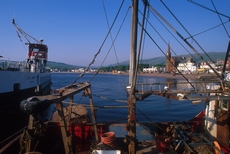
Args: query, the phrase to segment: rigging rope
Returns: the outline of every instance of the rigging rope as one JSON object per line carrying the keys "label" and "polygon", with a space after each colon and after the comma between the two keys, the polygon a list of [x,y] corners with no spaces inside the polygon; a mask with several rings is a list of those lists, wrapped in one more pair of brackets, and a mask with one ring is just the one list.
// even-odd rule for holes
{"label": "rigging rope", "polygon": [[23,36],[27,41],[29,43],[31,43],[29,38],[30,38],[37,42],[37,43],[41,43],[42,42],[38,40],[30,35],[24,31],[15,23],[15,18],[14,20],[13,18],[12,23],[15,27]]}
{"label": "rigging rope", "polygon": [[151,120],[150,118],[139,109],[136,107],[137,110],[148,120],[154,124],[152,125],[154,125],[158,128],[160,129],[164,132],[166,132],[165,129],[164,129]]}
{"label": "rigging rope", "polygon": [[[174,36],[162,22],[157,18],[155,14],[152,13],[156,18],[162,25],[174,38],[190,55],[192,57],[195,59],[196,62],[197,60],[186,48],[178,39]],[[167,46],[168,44],[166,41],[154,27],[149,21],[148,19],[147,21],[148,23],[154,30],[158,35],[165,43]],[[168,57],[164,54],[168,59],[172,65],[174,65],[178,72],[181,73],[171,61]],[[178,57],[178,56],[170,46],[170,50]],[[192,74],[194,77],[195,79],[196,77]],[[186,68],[189,70],[187,67]],[[181,60],[180,61],[181,63]]]}
{"label": "rigging rope", "polygon": [[119,9],[113,22],[110,28],[109,29],[109,30],[106,35],[106,36],[101,45],[97,53],[95,54],[93,59],[86,69],[84,69],[83,73],[81,73],[77,79],[73,81],[74,82],[70,85],[74,85],[72,84],[76,83],[77,80],[84,76],[85,72],[89,70],[90,66],[94,63],[98,55],[101,51],[101,50],[105,43],[114,25],[117,19],[118,15],[121,10],[121,8],[123,4],[124,3],[122,3]]}
{"label": "rigging rope", "polygon": [[[188,52],[191,57],[193,57],[194,60],[198,62],[198,61],[186,47],[175,37],[171,31],[169,31],[169,29],[163,24],[159,18],[157,18],[157,17],[152,11],[152,13],[155,17],[162,25],[171,35],[184,49]],[[168,43],[163,39],[163,38],[152,25],[150,22],[149,23],[151,26],[162,39],[166,44]],[[175,55],[178,56],[172,48],[170,46],[170,48]],[[215,77],[213,74],[210,74],[210,76]],[[192,74],[195,79],[196,77],[196,76]],[[178,69],[177,70],[180,72]],[[202,84],[201,86],[203,86]],[[187,41],[187,38],[186,39]]]}
{"label": "rigging rope", "polygon": [[[161,24],[171,35],[180,45],[184,48],[195,61],[198,61],[188,50],[173,34],[173,33],[169,31],[169,29],[161,22],[162,21],[158,19],[160,18],[156,18],[158,17],[152,12],[152,13],[155,17]],[[165,43],[166,45],[167,43],[166,41],[161,35],[154,27],[150,22],[148,19],[146,19],[148,23],[154,30],[158,35]],[[175,66],[175,67],[178,71],[181,75],[182,74],[181,71],[179,71],[176,67],[171,61],[172,60],[168,59],[171,64]],[[177,56],[178,56],[172,48],[170,46],[170,50]],[[193,74],[191,75],[195,78],[197,77]],[[167,57],[165,58],[169,58],[163,53],[165,52],[161,52]],[[203,87],[202,83],[201,85],[204,89],[206,87]],[[184,76],[182,77],[186,79],[186,77]],[[210,75],[214,77],[212,74]],[[188,69],[187,66],[186,68]]]}
{"label": "rigging rope", "polygon": [[[220,26],[224,25],[229,22],[230,22],[230,20],[227,21],[223,23],[208,29],[196,34],[192,35],[193,38],[195,36],[197,36],[206,32],[214,29]],[[190,37],[185,38],[186,40],[190,38],[192,37]]]}
{"label": "rigging rope", "polygon": [[[152,13],[155,17],[161,24],[171,35],[184,49],[188,52],[191,57],[192,57],[197,61],[198,61],[189,51],[179,40],[175,37],[171,31],[169,31],[169,29],[158,19],[160,18],[156,18],[158,17],[152,12]],[[160,38],[166,43],[164,44],[168,44],[165,40],[160,34],[148,20],[147,20],[150,25],[158,35],[158,36],[162,37]],[[178,55],[174,52],[175,51],[171,49],[176,56]]]}
{"label": "rigging rope", "polygon": [[[106,11],[104,5],[104,1],[102,0],[105,14],[107,21],[107,25],[108,23],[109,30],[99,50],[95,55],[93,60],[92,61],[84,71],[83,73],[79,75],[79,77],[75,80],[74,81],[72,84],[72,85],[79,79],[84,76],[85,73],[94,62],[98,54],[100,53],[101,49],[103,46],[108,37],[108,35],[110,35],[112,42],[112,43],[109,50],[108,51],[104,59],[99,68],[90,80],[89,82],[91,82],[98,73],[99,73],[100,69],[105,61],[112,48],[113,47],[115,51],[115,55],[116,55],[116,51],[114,45],[115,42],[121,29],[121,28],[123,25],[129,11],[130,7],[127,10],[126,14],[118,31],[117,34],[114,39],[112,38],[111,31],[119,14],[124,3],[124,0],[123,0],[121,4],[114,20],[110,28],[108,20],[106,13]],[[79,101],[80,102],[82,100],[83,96],[82,96]],[[117,59],[117,56],[116,57]]]}
{"label": "rigging rope", "polygon": [[[198,53],[198,51],[189,43],[188,43],[187,39],[186,41],[184,37],[183,39],[183,35],[182,37],[181,34],[172,27],[161,15],[160,17],[160,14],[155,10],[151,7],[152,8],[152,12],[153,11],[165,22],[166,22],[167,25],[172,28],[174,32],[176,32],[177,35],[192,49],[202,60],[206,62],[209,67],[211,68],[218,78],[222,81],[224,81],[224,80],[223,76],[218,73],[211,65],[211,64],[206,61],[200,53]],[[188,31],[176,17],[171,11],[165,4],[162,0],[161,1],[162,3],[171,14],[182,27],[189,35],[195,43],[196,43],[209,59],[213,62],[213,61],[210,57],[200,45],[193,37],[191,37],[191,35]],[[230,84],[226,83],[227,86],[230,87]]]}
{"label": "rigging rope", "polygon": [[[203,61],[207,62],[199,52],[186,40],[185,39],[177,30],[176,32],[176,29],[163,18],[151,5],[149,5],[150,9],[166,23],[180,38],[195,52]],[[208,63],[207,64],[213,71],[219,79],[223,80],[222,76],[220,76],[212,66]],[[203,52],[207,54],[194,38],[193,39],[196,43],[201,49],[202,50],[204,51]],[[173,15],[175,14],[172,14],[177,21],[178,19]],[[187,32],[190,36],[191,36],[189,32]],[[164,4],[162,1],[162,0],[160,1]],[[184,27],[183,25],[180,26]],[[168,7],[166,6],[165,6],[166,8]],[[169,12],[171,12],[170,9]],[[186,28],[185,31],[187,31]],[[180,23],[179,20],[178,22]],[[230,85],[228,85],[229,86],[230,88]]]}
{"label": "rigging rope", "polygon": [[209,8],[198,3],[193,1],[194,0],[187,0],[190,2],[196,5],[206,9],[217,14],[227,18],[230,19],[230,16],[228,16],[219,12],[218,13],[215,9],[215,11]]}
{"label": "rigging rope", "polygon": [[[228,35],[229,38],[230,36],[230,35],[229,35],[227,30],[223,23],[222,19],[220,18],[220,14],[217,14],[223,26],[224,30],[225,30],[227,35]],[[216,12],[217,12],[217,10],[212,0],[211,1],[213,6]]]}
{"label": "rigging rope", "polygon": [[[20,40],[20,41],[25,51],[25,52],[27,54],[27,50],[21,38],[20,34],[19,33],[16,27],[15,27],[16,30],[16,33]],[[26,59],[25,61],[27,61]],[[27,55],[26,56],[27,56]]]}
{"label": "rigging rope", "polygon": [[17,29],[15,27],[17,35],[18,36],[23,47],[25,51],[26,53],[27,51],[27,49],[26,49],[24,44],[19,33]]}
{"label": "rigging rope", "polygon": [[[144,8],[144,13],[143,17],[142,24],[139,22],[138,22],[141,27],[140,41],[139,46],[138,54],[137,63],[138,64],[140,56],[141,47],[142,39],[143,32],[145,32],[154,43],[162,52],[168,59],[170,57],[166,56],[164,52],[163,51],[153,39],[149,34],[144,27],[144,25],[146,17],[146,8],[148,5],[148,0],[144,0],[146,1],[143,1],[145,7]],[[195,88],[194,86],[183,74],[176,68],[181,74],[185,79],[191,86],[194,90]],[[136,78],[137,74],[138,65],[136,65],[136,71],[134,79],[134,83],[136,82]],[[172,63],[171,60],[170,61],[169,59],[170,63]],[[140,110],[138,111],[142,113]],[[186,99],[189,101],[187,98]],[[155,125],[157,126],[156,123]]]}
{"label": "rigging rope", "polygon": [[[152,41],[164,55],[168,58],[170,57],[167,56],[166,55],[160,47],[155,41],[149,34],[143,26],[143,22],[142,24],[140,23],[138,24],[142,27],[142,31],[146,31],[145,32],[149,37]],[[187,82],[195,89],[194,85],[178,70]],[[150,5],[149,4],[148,1],[145,1],[144,4],[146,7]],[[174,65],[171,61],[170,59],[169,62]],[[145,19],[145,14],[143,15],[144,17]]]}
{"label": "rigging rope", "polygon": [[[193,38],[189,32],[179,20],[172,12],[163,1],[164,0],[161,0],[162,3],[165,7],[175,19],[187,33],[192,39],[200,48],[211,61],[213,62],[212,58],[208,55],[205,51],[194,38]],[[184,39],[181,35],[180,36]],[[196,50],[195,52],[197,52],[199,54]],[[211,67],[210,67],[210,68],[214,69]]]}
{"label": "rigging rope", "polygon": [[[163,54],[168,58],[168,56],[166,56],[166,55],[162,49],[160,47],[150,35],[144,28],[145,33],[149,36],[149,37],[152,41]],[[178,70],[187,82],[195,89],[194,85],[185,77],[182,73]],[[172,64],[173,64],[171,61],[169,62]],[[139,22],[139,24],[140,24],[140,23]]]}
{"label": "rigging rope", "polygon": [[[104,4],[104,0],[102,0],[104,12],[106,17],[106,21],[109,29],[109,27],[110,27],[107,14],[106,11],[105,5]],[[114,50],[115,56],[118,64],[119,66],[119,63],[116,51],[114,44],[113,42],[113,46],[112,44]],[[110,32],[111,41],[114,42],[114,40],[112,35]],[[122,6],[124,2],[124,0],[122,2]]]}
{"label": "rigging rope", "polygon": [[92,81],[97,74],[99,73],[100,69],[104,63],[113,46],[114,46],[114,44],[118,36],[118,35],[120,32],[126,18],[130,9],[129,7],[126,12],[125,16],[121,24],[121,26],[120,26],[118,31],[109,49],[103,61],[98,69],[94,75],[91,79],[90,81]]}

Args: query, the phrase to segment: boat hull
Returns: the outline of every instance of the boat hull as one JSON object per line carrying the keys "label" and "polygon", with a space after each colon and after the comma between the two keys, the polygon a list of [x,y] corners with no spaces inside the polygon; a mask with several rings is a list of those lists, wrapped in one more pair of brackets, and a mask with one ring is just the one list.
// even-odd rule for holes
{"label": "boat hull", "polygon": [[6,113],[16,110],[14,109],[19,109],[19,105],[22,100],[32,96],[49,94],[51,89],[51,74],[49,73],[32,73],[28,72],[10,71],[0,71],[0,77],[2,82],[0,82],[0,107],[1,113]]}

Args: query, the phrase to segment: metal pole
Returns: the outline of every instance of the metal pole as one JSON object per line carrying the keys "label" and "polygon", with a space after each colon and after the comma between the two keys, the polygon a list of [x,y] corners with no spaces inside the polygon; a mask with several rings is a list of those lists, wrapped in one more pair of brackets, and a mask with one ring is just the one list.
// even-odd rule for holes
{"label": "metal pole", "polygon": [[138,0],[133,0],[132,9],[132,28],[131,32],[130,53],[130,70],[129,83],[131,87],[131,91],[130,91],[128,103],[129,109],[128,128],[129,132],[128,133],[129,147],[128,145],[129,154],[135,154],[136,149],[135,145],[136,139],[136,107],[135,88],[135,78],[136,62],[137,44],[137,34],[138,16]]}

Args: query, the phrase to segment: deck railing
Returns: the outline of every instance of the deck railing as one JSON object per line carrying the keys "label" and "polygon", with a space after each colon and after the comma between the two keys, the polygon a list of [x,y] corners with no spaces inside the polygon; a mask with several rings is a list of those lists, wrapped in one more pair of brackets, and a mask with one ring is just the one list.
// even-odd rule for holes
{"label": "deck railing", "polygon": [[195,95],[199,95],[203,97],[207,97],[208,96],[212,93],[215,93],[222,96],[227,92],[230,90],[225,86],[229,84],[229,81],[193,81],[191,82],[169,82],[149,83],[137,83],[136,86],[136,94],[139,95],[149,95],[151,94],[163,96],[169,98],[175,99],[179,99],[180,96],[177,95],[180,94],[187,96]]}

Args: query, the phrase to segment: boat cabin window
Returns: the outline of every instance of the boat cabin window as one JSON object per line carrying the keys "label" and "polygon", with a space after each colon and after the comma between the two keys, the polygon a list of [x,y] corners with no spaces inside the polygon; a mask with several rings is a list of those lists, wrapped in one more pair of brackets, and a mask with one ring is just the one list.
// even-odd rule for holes
{"label": "boat cabin window", "polygon": [[229,109],[229,105],[228,100],[224,100],[220,101],[220,108],[223,110],[228,111]]}
{"label": "boat cabin window", "polygon": [[34,52],[38,52],[40,50],[37,48],[33,48],[32,52],[33,51]]}

